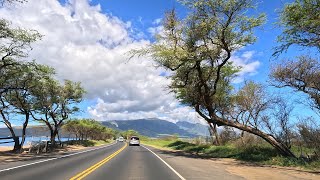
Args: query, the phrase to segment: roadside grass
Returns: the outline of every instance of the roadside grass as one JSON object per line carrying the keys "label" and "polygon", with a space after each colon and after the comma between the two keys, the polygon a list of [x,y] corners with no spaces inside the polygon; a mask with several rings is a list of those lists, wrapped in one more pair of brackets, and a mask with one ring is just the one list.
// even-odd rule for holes
{"label": "roadside grass", "polygon": [[108,144],[112,142],[112,140],[79,140],[81,141],[75,140],[72,140],[65,142],[69,145],[78,145],[86,147],[98,146]]}
{"label": "roadside grass", "polygon": [[158,148],[168,148],[168,145],[175,142],[177,140],[175,139],[157,139],[143,138],[145,139],[141,139],[141,143],[144,144]]}
{"label": "roadside grass", "polygon": [[[208,145],[204,144],[199,144],[199,145],[175,139],[175,140],[171,139],[167,140],[161,139],[154,139],[150,140],[144,140],[143,143],[156,147],[163,148],[167,148],[175,150],[180,150],[184,152],[196,155],[200,157],[207,158],[231,158],[243,161],[261,164],[262,165],[271,165],[282,166],[299,167],[311,170],[320,170],[320,161],[316,161],[308,162],[302,159],[289,158],[281,156],[271,145],[267,144],[261,144],[253,145],[246,147],[238,147],[233,144],[229,144],[221,146]],[[299,155],[299,148],[293,146],[292,151],[298,155]],[[310,152],[313,150],[309,150]]]}

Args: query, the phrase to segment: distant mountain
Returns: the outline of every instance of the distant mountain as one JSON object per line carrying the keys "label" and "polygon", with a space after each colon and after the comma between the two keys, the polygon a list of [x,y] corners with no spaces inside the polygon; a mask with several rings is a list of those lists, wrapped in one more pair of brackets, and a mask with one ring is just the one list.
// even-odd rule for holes
{"label": "distant mountain", "polygon": [[200,136],[209,136],[208,126],[207,125],[203,125],[199,123],[196,123],[196,124],[184,121],[179,121],[175,124],[177,125],[182,129],[183,129],[189,132],[189,133],[194,134]]}
{"label": "distant mountain", "polygon": [[184,136],[193,137],[205,134],[196,132],[197,129],[202,131],[204,128],[200,127],[204,125],[198,124],[188,124],[184,123],[181,125],[182,123],[179,123],[180,125],[171,122],[159,119],[154,118],[152,119],[148,119],[126,120],[104,121],[103,120],[102,124],[108,127],[119,130],[124,131],[131,129],[137,131],[142,135],[152,137],[157,137],[160,135],[167,134],[174,135],[172,134],[177,134],[180,136]]}
{"label": "distant mountain", "polygon": [[[191,123],[183,121],[181,121],[174,123],[167,121],[155,118],[151,119],[147,119],[127,120],[103,121],[102,124],[106,126],[117,130],[124,131],[131,129],[137,131],[142,135],[153,137],[157,137],[168,134],[170,135],[177,134],[180,136],[194,137],[201,136],[205,136],[209,134],[207,126],[198,123],[196,124]],[[50,134],[46,126],[29,126],[26,131],[27,136],[49,136]],[[0,128],[0,137],[12,136],[7,128]],[[17,136],[21,136],[21,127],[15,127],[15,131]],[[60,134],[61,137],[68,137],[69,135],[68,133],[61,131]]]}

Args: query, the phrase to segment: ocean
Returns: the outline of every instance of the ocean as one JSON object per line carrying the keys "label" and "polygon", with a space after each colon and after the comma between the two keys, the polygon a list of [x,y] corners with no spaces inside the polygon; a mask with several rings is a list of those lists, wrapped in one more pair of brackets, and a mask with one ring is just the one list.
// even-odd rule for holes
{"label": "ocean", "polygon": [[[41,137],[26,137],[24,145],[26,145],[31,142],[34,141],[49,141],[50,139],[50,137],[46,137],[45,136]],[[12,146],[12,147],[14,146],[14,142],[10,142],[12,143],[8,143],[0,144],[1,147],[2,146]],[[63,137],[59,139],[62,141],[62,142],[70,140],[74,139],[73,138],[69,138]],[[0,140],[0,143],[3,142],[12,141],[8,139],[6,140]],[[58,141],[57,137],[56,140]],[[20,139],[21,141],[21,138]]]}

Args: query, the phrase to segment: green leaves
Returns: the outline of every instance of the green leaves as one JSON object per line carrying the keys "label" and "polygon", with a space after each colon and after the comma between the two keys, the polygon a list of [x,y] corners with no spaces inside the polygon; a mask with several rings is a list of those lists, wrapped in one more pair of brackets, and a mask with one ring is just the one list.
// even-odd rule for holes
{"label": "green leaves", "polygon": [[63,125],[63,129],[77,137],[82,140],[89,138],[92,140],[104,140],[109,139],[115,136],[116,133],[115,130],[108,128],[104,126],[99,122],[95,120],[91,119],[74,119],[68,121]]}
{"label": "green leaves", "polygon": [[[68,119],[69,115],[79,111],[79,109],[76,105],[81,102],[85,91],[81,86],[80,82],[74,82],[67,80],[62,84],[52,76],[55,74],[54,69],[45,65],[38,64],[34,61],[30,62],[22,61],[21,58],[28,57],[28,52],[32,49],[30,44],[42,38],[41,36],[36,30],[27,30],[20,28],[13,28],[8,21],[0,18],[0,41],[1,39],[0,49],[0,111],[6,113],[7,117],[12,116],[18,116],[22,114],[26,116],[25,124],[27,122],[30,114],[33,118],[46,124],[50,130],[52,137],[56,135],[64,120]],[[10,122],[7,118],[6,122]],[[54,140],[54,137],[50,139]]]}
{"label": "green leaves", "polygon": [[292,3],[288,4],[287,3],[284,9],[280,13],[280,20],[279,24],[283,29],[283,33],[278,37],[278,41],[282,45],[277,46],[273,55],[277,56],[288,49],[290,46],[295,45],[306,47],[314,47],[320,50],[320,1],[316,0],[296,0]]}
{"label": "green leaves", "polygon": [[273,85],[280,88],[283,87],[290,87],[296,90],[307,94],[311,101],[310,106],[320,112],[320,64],[318,59],[307,56],[298,56],[296,61],[291,61],[283,62],[277,65],[272,69],[270,77]]}
{"label": "green leaves", "polygon": [[224,109],[218,106],[231,106],[230,93],[232,89],[230,82],[236,75],[240,67],[235,67],[230,61],[231,54],[240,48],[255,42],[256,38],[253,34],[253,30],[265,21],[265,15],[261,14],[257,16],[249,16],[248,11],[254,7],[253,1],[249,0],[192,0],[190,1],[180,1],[190,9],[190,14],[183,20],[178,19],[175,10],[170,11],[166,14],[163,22],[164,32],[158,35],[156,42],[144,49],[131,51],[132,55],[151,55],[154,60],[161,66],[172,72],[171,74],[172,82],[169,87],[176,95],[181,102],[191,106],[201,106],[203,111],[207,112],[209,111],[213,112],[218,109]]}
{"label": "green leaves", "polygon": [[22,57],[27,57],[29,49],[30,51],[31,49],[31,43],[32,43],[38,40],[42,37],[37,31],[33,30],[27,30],[19,28],[14,28],[10,27],[10,22],[4,19],[0,19],[0,38],[2,41],[0,45],[0,55],[1,59],[0,64],[0,68],[8,61],[13,59],[17,60]]}

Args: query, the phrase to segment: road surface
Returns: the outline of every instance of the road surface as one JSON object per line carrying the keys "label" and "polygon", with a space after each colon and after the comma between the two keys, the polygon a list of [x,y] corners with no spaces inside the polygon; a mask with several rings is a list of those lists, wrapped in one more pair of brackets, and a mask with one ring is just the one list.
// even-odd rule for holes
{"label": "road surface", "polygon": [[144,179],[161,180],[165,179],[170,180],[178,180],[182,178],[174,170],[167,166],[164,162],[151,152],[142,146],[127,146],[126,143],[118,143],[111,145],[84,153],[74,155],[60,156],[56,158],[41,160],[42,162],[37,161],[30,163],[21,163],[20,165],[0,170],[0,179],[16,180],[20,179],[26,180],[43,179],[47,180],[79,179],[109,179],[113,180],[120,179],[118,180],[133,179]]}
{"label": "road surface", "polygon": [[261,179],[265,180],[276,179],[288,179],[292,180],[309,179],[320,179],[319,173],[308,173],[298,170],[287,170],[278,168],[254,166],[233,160],[203,159],[186,155],[182,155],[178,152],[161,150],[146,146],[127,146],[127,144],[118,142],[113,144],[99,147],[89,148],[85,150],[69,153],[62,155],[52,155],[46,156],[41,159],[37,158],[33,160],[24,160],[7,163],[0,162],[0,180],[58,180],[76,180],[80,179],[97,180],[185,180],[205,180],[224,179],[228,180],[251,179]]}

